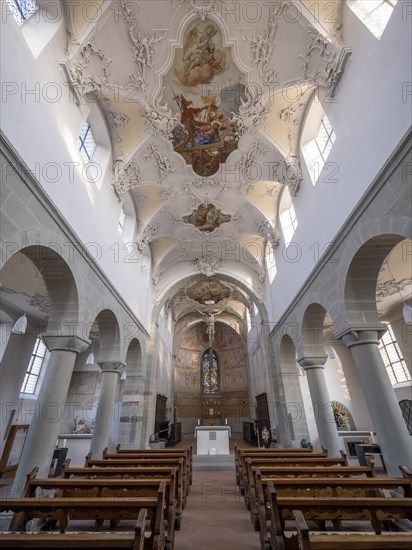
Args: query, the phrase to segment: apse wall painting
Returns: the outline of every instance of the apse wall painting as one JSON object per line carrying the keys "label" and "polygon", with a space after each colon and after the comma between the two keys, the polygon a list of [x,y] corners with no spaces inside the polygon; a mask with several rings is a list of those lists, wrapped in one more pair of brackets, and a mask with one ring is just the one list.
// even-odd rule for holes
{"label": "apse wall painting", "polygon": [[231,113],[238,113],[241,101],[245,99],[244,75],[235,67],[231,54],[231,48],[224,47],[221,32],[216,25],[209,20],[202,21],[198,19],[187,28],[184,37],[183,48],[176,49],[174,64],[164,78],[164,96],[173,111],[178,114],[179,120],[172,132],[172,140],[174,151],[182,155],[187,164],[191,164],[195,172],[202,177],[208,177],[217,172],[220,164],[225,162],[229,154],[237,148],[238,144],[236,123],[231,121]]}

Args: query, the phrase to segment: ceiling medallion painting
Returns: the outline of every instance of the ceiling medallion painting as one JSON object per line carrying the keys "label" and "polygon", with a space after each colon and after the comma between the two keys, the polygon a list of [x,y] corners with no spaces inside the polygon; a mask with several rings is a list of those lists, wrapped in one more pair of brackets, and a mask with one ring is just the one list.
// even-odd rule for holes
{"label": "ceiling medallion painting", "polygon": [[175,152],[179,153],[198,175],[206,178],[216,173],[221,163],[225,162],[229,154],[238,147],[237,123],[231,120],[233,116],[238,114],[245,88],[243,75],[233,63],[230,48],[223,46],[223,37],[218,27],[209,20],[202,21],[198,18],[187,30],[184,37],[184,47],[176,50],[174,64],[165,77],[165,97],[172,109],[180,118],[172,132],[172,143]]}
{"label": "ceiling medallion painting", "polygon": [[193,225],[201,231],[212,232],[223,223],[229,222],[232,217],[228,214],[223,214],[220,209],[216,208],[212,203],[204,204],[202,203],[190,214],[181,218],[185,223],[189,223]]}
{"label": "ceiling medallion painting", "polygon": [[230,288],[218,281],[211,280],[213,281],[206,281],[198,282],[190,287],[186,291],[186,296],[191,299],[196,301],[201,304],[208,305],[213,304],[217,304],[223,300],[227,299],[231,296],[232,292]]}

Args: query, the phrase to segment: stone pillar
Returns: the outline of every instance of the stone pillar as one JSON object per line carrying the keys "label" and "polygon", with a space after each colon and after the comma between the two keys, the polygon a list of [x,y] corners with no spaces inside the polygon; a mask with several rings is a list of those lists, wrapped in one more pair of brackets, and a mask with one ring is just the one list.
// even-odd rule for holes
{"label": "stone pillar", "polygon": [[299,364],[303,367],[306,373],[319,436],[320,443],[328,452],[328,457],[340,457],[340,443],[337,428],[325,377],[324,367],[327,357],[305,357],[298,360]]}
{"label": "stone pillar", "polygon": [[36,466],[40,467],[37,477],[42,478],[48,477],[49,470],[52,457],[59,433],[68,391],[77,354],[88,348],[89,342],[76,336],[58,336],[45,334],[42,338],[50,353],[46,375],[41,386],[34,415],[31,422],[16,474],[12,491],[12,496],[17,497],[21,496],[27,474]]}
{"label": "stone pillar", "polygon": [[92,441],[90,450],[94,458],[101,458],[104,448],[108,447],[110,439],[110,432],[112,427],[115,410],[115,403],[119,377],[125,364],[120,362],[98,362],[99,365],[102,370],[102,379],[100,393],[96,413],[96,417],[94,425]]}
{"label": "stone pillar", "polygon": [[404,422],[400,408],[378,347],[379,343],[379,338],[382,333],[382,329],[372,329],[357,331],[352,330],[341,335],[341,339],[351,351],[359,376],[363,390],[375,428],[389,477],[402,477],[398,465],[404,465],[412,470],[412,440]]}
{"label": "stone pillar", "polygon": [[[7,345],[0,364],[0,397],[2,416],[0,424],[0,453],[2,452],[5,444],[4,435],[9,423],[19,412],[19,394],[33,350],[37,337],[35,332],[28,331],[24,334],[9,334]],[[25,411],[20,411],[23,422],[24,422]]]}

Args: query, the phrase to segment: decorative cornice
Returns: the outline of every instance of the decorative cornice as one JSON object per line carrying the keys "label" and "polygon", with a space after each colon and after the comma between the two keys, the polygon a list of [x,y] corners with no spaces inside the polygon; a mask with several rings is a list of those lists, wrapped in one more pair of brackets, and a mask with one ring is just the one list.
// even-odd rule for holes
{"label": "decorative cornice", "polygon": [[137,244],[138,251],[139,250],[142,254],[145,249],[155,237],[156,233],[160,226],[158,224],[157,226],[150,223],[144,228],[141,238]]}
{"label": "decorative cornice", "polygon": [[117,158],[112,165],[113,176],[114,180],[112,184],[119,201],[122,201],[126,193],[138,186],[142,183],[141,178],[140,170],[137,164],[133,162],[126,162],[121,158]]}
{"label": "decorative cornice", "polygon": [[133,3],[134,9],[130,9],[128,0],[121,0],[121,8],[124,19],[128,26],[130,39],[133,45],[131,49],[133,60],[137,67],[138,73],[138,77],[143,86],[145,86],[147,72],[147,68],[152,69],[153,45],[158,43],[164,38],[164,34],[155,34],[151,36],[146,32],[143,32],[139,24],[139,21],[136,16],[138,9],[137,3]]}
{"label": "decorative cornice", "polygon": [[232,112],[230,116],[230,122],[236,124],[236,134],[239,139],[249,132],[255,133],[263,126],[270,111],[270,103],[263,104],[261,100],[262,98],[262,92],[257,90],[256,86],[246,86],[245,91],[246,101],[241,98],[241,105],[238,113]]}
{"label": "decorative cornice", "polygon": [[271,19],[263,29],[258,29],[255,35],[251,36],[244,35],[242,37],[250,46],[253,56],[253,64],[256,65],[259,75],[264,85],[266,86],[277,83],[278,74],[278,70],[269,70],[268,66],[271,61],[275,44],[274,40],[277,29],[278,21],[283,11],[286,2],[285,0],[281,0],[273,14],[271,14]]}
{"label": "decorative cornice", "polygon": [[[81,47],[78,53],[80,60],[73,59],[66,59],[61,63],[68,77],[69,83],[76,95],[77,100],[84,97],[85,93],[96,93],[99,98],[102,91],[107,85],[111,72],[109,68],[111,60],[107,58],[100,48],[96,48],[92,43],[96,35],[92,35],[84,46]],[[85,70],[93,57],[98,59],[102,70],[102,75],[99,79],[94,76],[84,74]]]}
{"label": "decorative cornice", "polygon": [[256,222],[258,229],[259,234],[263,236],[267,242],[271,244],[273,251],[279,246],[280,242],[280,237],[277,233],[272,225],[268,220],[265,220],[261,222]]}
{"label": "decorative cornice", "polygon": [[262,155],[267,152],[260,140],[256,140],[252,145],[248,151],[244,154],[242,154],[241,160],[239,164],[240,168],[240,172],[244,182],[242,186],[244,192],[249,190],[247,184],[253,180],[252,168],[255,163],[255,160],[258,155]]}
{"label": "decorative cornice", "polygon": [[[333,97],[336,93],[338,84],[351,54],[351,50],[347,48],[340,50],[335,45],[322,35],[313,27],[309,25],[308,32],[311,40],[304,56],[299,56],[303,61],[303,77],[305,81],[324,87],[326,92],[329,97]],[[321,65],[312,66],[314,58],[321,61]]]}
{"label": "decorative cornice", "polygon": [[[200,0],[200,5],[196,4],[196,0],[178,0],[181,5],[186,2],[187,6],[187,12],[191,12],[194,13],[201,18],[203,23],[208,15],[214,13],[218,11],[219,7],[218,3],[214,0],[209,1],[205,0]],[[173,2],[173,0],[169,0],[169,4]]]}
{"label": "decorative cornice", "polygon": [[179,120],[179,115],[173,113],[172,109],[168,106],[166,102],[162,102],[163,96],[163,91],[158,96],[154,103],[147,98],[143,105],[144,113],[143,117],[146,131],[156,136],[160,136],[166,139],[171,139],[173,130]]}
{"label": "decorative cornice", "polygon": [[296,196],[300,188],[303,178],[299,158],[295,155],[289,155],[289,156],[273,163],[273,177],[284,185],[288,186],[289,189],[292,196]]}
{"label": "decorative cornice", "polygon": [[158,149],[154,143],[149,143],[146,148],[143,156],[145,160],[149,159],[149,158],[153,160],[156,166],[158,171],[159,177],[158,183],[163,184],[167,176],[171,174],[177,170],[169,159],[167,155],[163,156]]}

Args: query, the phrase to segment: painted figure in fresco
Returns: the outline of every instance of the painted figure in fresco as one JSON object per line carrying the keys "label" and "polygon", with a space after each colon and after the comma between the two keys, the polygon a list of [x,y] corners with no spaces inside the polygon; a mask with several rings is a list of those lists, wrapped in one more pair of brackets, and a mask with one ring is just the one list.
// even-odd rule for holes
{"label": "painted figure in fresco", "polygon": [[200,108],[189,107],[194,103],[186,98],[181,93],[180,97],[180,101],[181,115],[180,120],[186,131],[186,136],[184,144],[186,145],[192,142],[193,139],[197,132],[197,126],[201,126],[203,124],[195,119],[195,115],[200,113],[206,109],[206,105]]}
{"label": "painted figure in fresco", "polygon": [[222,224],[231,220],[231,216],[228,214],[223,214],[220,209],[216,208],[212,203],[205,204],[203,203],[189,215],[182,218],[185,223],[189,223],[193,225],[201,231],[206,231],[211,232]]}
{"label": "painted figure in fresco", "polygon": [[186,78],[195,67],[203,68],[207,64],[213,65],[219,64],[219,60],[215,59],[214,54],[216,49],[212,39],[217,32],[217,30],[212,24],[208,24],[203,32],[199,31],[197,24],[188,34],[183,53],[182,61],[184,68],[184,75]]}

